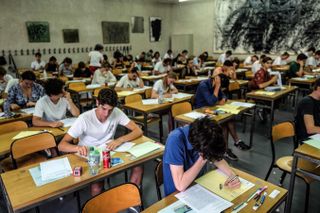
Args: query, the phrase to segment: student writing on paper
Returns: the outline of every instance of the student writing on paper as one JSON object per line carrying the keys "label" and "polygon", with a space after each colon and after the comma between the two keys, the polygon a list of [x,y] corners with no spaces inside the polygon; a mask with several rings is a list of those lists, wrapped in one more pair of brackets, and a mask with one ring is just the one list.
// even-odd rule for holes
{"label": "student writing on paper", "polygon": [[105,83],[112,83],[117,81],[116,77],[114,76],[112,72],[111,65],[107,62],[102,64],[101,68],[97,69],[94,73],[93,77],[92,84],[96,84],[105,85]]}
{"label": "student writing on paper", "polygon": [[66,118],[67,110],[71,112],[72,116],[79,117],[80,112],[76,105],[73,102],[69,92],[64,91],[63,86],[64,88],[64,83],[62,80],[54,78],[55,79],[48,79],[45,83],[44,87],[46,95],[38,100],[35,107],[35,111],[33,115],[32,122],[33,126],[40,126],[59,127],[64,125],[59,121]]}
{"label": "student writing on paper", "polygon": [[178,91],[176,87],[175,88],[174,83],[177,77],[176,73],[172,72],[169,72],[166,76],[161,79],[157,80],[153,86],[151,97],[153,99],[158,98],[162,92],[163,97],[166,98],[171,98],[172,96],[172,94],[174,94],[178,93]]}
{"label": "student writing on paper", "polygon": [[143,88],[144,86],[143,80],[139,77],[139,72],[138,74],[137,67],[136,69],[135,67],[131,69],[131,72],[121,77],[121,78],[116,85],[116,89],[119,88]]}
{"label": "student writing on paper", "polygon": [[223,63],[223,66],[222,67],[218,67],[214,70],[213,75],[223,74],[229,78],[230,79],[236,80],[237,79],[235,70],[233,66],[233,63],[231,61],[227,60]]}
{"label": "student writing on paper", "polygon": [[260,69],[254,74],[254,78],[249,82],[249,89],[253,90],[262,89],[267,87],[277,82],[277,75],[271,76],[268,71],[271,68],[272,64],[272,59],[269,57],[265,57],[262,61],[262,65]]}
{"label": "student writing on paper", "polygon": [[[96,101],[97,107],[80,115],[71,127],[58,146],[59,150],[65,152],[76,152],[86,156],[88,152],[88,147],[93,146],[99,146],[106,144],[107,149],[113,150],[126,141],[131,141],[143,135],[140,128],[123,113],[120,109],[116,107],[118,98],[116,92],[108,88],[104,89],[100,90]],[[136,167],[132,169],[130,181],[138,185],[141,183],[143,171],[142,167]],[[114,136],[118,125],[126,126],[131,132],[114,140]],[[100,193],[104,183],[98,183],[91,186],[91,194],[95,195]],[[72,142],[75,138],[79,138],[79,144],[75,146]]]}
{"label": "student writing on paper", "polygon": [[19,83],[14,85],[9,89],[7,98],[4,105],[4,111],[9,114],[10,110],[18,110],[21,108],[30,107],[34,107],[38,99],[39,99],[44,95],[44,91],[43,87],[39,84],[35,83],[36,78],[35,74],[31,71],[25,71],[25,72],[21,74],[21,79]]}
{"label": "student writing on paper", "polygon": [[[226,79],[221,82],[221,77],[223,77],[223,74],[219,74],[201,82],[198,87],[196,92],[195,99],[195,108],[199,108],[207,106],[222,105],[226,103],[226,97],[220,88],[225,87],[227,83]],[[229,132],[234,140],[234,145],[241,150],[248,150],[249,148],[238,136],[235,128],[234,121],[230,120],[223,127],[225,139],[227,143]],[[238,160],[237,156],[233,153],[231,149],[227,148],[226,157],[232,160]]]}
{"label": "student writing on paper", "polygon": [[304,71],[304,66],[306,61],[308,57],[304,54],[302,53],[297,56],[296,61],[291,61],[289,65],[290,65],[289,69],[287,73],[287,76],[290,78],[297,77],[301,77],[305,74]]}
{"label": "student writing on paper", "polygon": [[78,64],[78,68],[75,70],[74,75],[74,79],[83,78],[87,78],[91,77],[91,73],[88,67],[86,67],[86,64],[82,61],[81,60]]}
{"label": "student writing on paper", "polygon": [[317,79],[314,85],[314,89],[313,89],[312,93],[307,96],[304,97],[299,103],[297,108],[297,112],[295,116],[296,130],[297,137],[299,141],[301,141],[305,140],[310,136],[314,134],[320,133],[320,79]]}
{"label": "student writing on paper", "polygon": [[204,173],[204,167],[208,160],[213,162],[217,167],[229,177],[225,183],[225,186],[232,188],[236,188],[240,186],[240,182],[239,180],[223,158],[226,148],[222,128],[213,120],[205,116],[204,118],[198,119],[189,125],[176,129],[169,134],[166,144],[165,151],[163,157],[163,162],[164,190],[166,196],[176,191],[185,191],[196,178]]}
{"label": "student writing on paper", "polygon": [[164,61],[161,61],[155,64],[153,72],[154,75],[164,74],[172,70],[172,69],[171,65],[172,61],[170,58],[166,58],[164,59],[162,60]]}
{"label": "student writing on paper", "polygon": [[42,56],[40,52],[36,52],[38,53],[35,53],[35,62],[34,60],[31,64],[31,69],[35,71],[38,70],[43,70],[46,64],[45,65],[45,61],[41,60],[41,56]]}

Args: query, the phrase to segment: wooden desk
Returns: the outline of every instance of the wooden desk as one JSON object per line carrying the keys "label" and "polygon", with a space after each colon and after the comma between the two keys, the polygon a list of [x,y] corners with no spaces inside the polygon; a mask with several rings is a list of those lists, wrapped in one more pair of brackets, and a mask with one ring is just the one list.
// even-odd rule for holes
{"label": "wooden desk", "polygon": [[[249,108],[243,107],[239,107],[240,112],[238,113],[240,114],[245,113],[251,110],[253,110],[252,117],[250,132],[250,140],[249,144],[250,148],[252,146],[253,138],[254,127],[255,119],[255,106]],[[211,115],[211,118],[216,121],[220,124],[223,124],[235,118],[237,116],[234,114],[229,113],[225,113],[223,114],[215,115]],[[183,114],[176,116],[174,119],[177,124],[179,124],[183,125],[192,123],[195,119],[185,116],[185,114]],[[195,112],[205,113],[205,109],[216,110],[221,106],[217,105],[216,106],[206,107],[201,108],[193,110]],[[232,100],[227,102],[229,104],[233,102]]]}
{"label": "wooden desk", "polygon": [[[124,163],[108,169],[101,168],[99,172],[96,176],[90,176],[88,166],[86,159],[72,154],[65,155],[60,157],[68,157],[70,163],[72,168],[76,166],[82,166],[83,170],[83,173],[81,177],[76,177],[70,176],[39,187],[36,186],[28,170],[40,164],[36,164],[1,174],[1,187],[4,192],[9,212],[22,212],[49,201],[84,188],[93,182],[100,181],[111,175],[141,164],[158,157],[162,156],[165,147],[162,148],[136,159],[132,159],[127,153],[116,153],[111,157],[119,157],[124,160]],[[144,137],[131,141],[138,144],[148,141],[153,141],[152,139],[142,136]]]}
{"label": "wooden desk", "polygon": [[304,89],[299,87],[300,85],[304,85],[308,86],[309,90],[312,90],[313,88],[313,86],[315,82],[318,79],[316,78],[309,78],[311,79],[303,78],[292,78],[289,80],[289,84],[298,86],[299,88],[297,89]]}
{"label": "wooden desk", "polygon": [[155,75],[141,76],[141,78],[143,81],[147,81],[148,82],[148,86],[150,82],[153,82],[158,80],[161,79],[167,75],[165,74],[161,74],[159,75]]}
{"label": "wooden desk", "polygon": [[274,71],[284,72],[284,73],[288,71],[290,67],[289,65],[275,65],[277,66],[272,66],[271,70],[272,69]]}
{"label": "wooden desk", "polygon": [[[166,102],[162,104],[144,105],[143,106],[142,102],[136,102],[123,105],[123,108],[126,109],[131,110],[135,112],[143,114],[144,118],[143,120],[144,130],[144,135],[148,136],[148,125],[147,127],[148,114],[152,113],[156,113],[159,114],[161,122],[160,122],[162,125],[162,116],[163,114],[168,112],[173,104],[185,101],[190,101],[192,97],[193,96],[179,99],[174,99],[174,101],[172,102]],[[160,139],[161,141],[163,140],[161,139]]]}
{"label": "wooden desk", "polygon": [[20,116],[16,117],[10,117],[8,118],[4,117],[0,117],[0,125],[6,123],[17,121],[24,121],[31,120],[33,115],[31,114],[21,113],[23,112],[19,113],[21,112],[15,112],[16,114],[20,114]]}
{"label": "wooden desk", "polygon": [[202,81],[207,79],[209,78],[205,76],[201,77],[187,76],[186,75],[186,79],[180,79],[175,81],[174,84],[174,85],[178,86],[183,87],[183,91],[186,92],[187,92],[187,88],[191,86],[196,86]]}
{"label": "wooden desk", "polygon": [[[286,199],[287,195],[287,190],[268,182],[242,171],[234,169],[237,174],[241,177],[255,184],[255,186],[238,197],[232,200],[233,206],[232,206],[223,212],[227,212],[225,213],[232,212],[233,208],[239,204],[244,201],[259,187],[268,186],[268,189],[265,191],[269,194],[275,189],[279,190],[280,192],[276,198],[272,199],[270,197],[266,197],[265,203],[259,208],[257,212],[272,212],[277,209],[280,204]],[[143,211],[143,213],[152,213],[157,212],[162,209],[168,206],[178,200],[174,195],[178,192],[176,192],[159,201]],[[239,212],[256,212],[251,208],[255,205],[255,200],[253,198],[244,209]]]}
{"label": "wooden desk", "polygon": [[[22,131],[13,131],[5,134],[1,134],[0,137],[0,157],[6,156],[6,155],[10,154],[10,149],[11,145],[14,140],[15,139],[11,139],[15,136]],[[51,133],[56,137],[62,136],[65,135],[69,128],[70,127],[65,127],[63,132],[61,129],[48,127],[31,127],[23,131],[34,131],[47,130]]]}
{"label": "wooden desk", "polygon": [[260,101],[264,102],[265,103],[259,104],[256,105],[260,107],[261,108],[267,108],[271,110],[270,117],[269,132],[270,134],[269,135],[271,136],[271,129],[274,119],[275,102],[280,99],[286,96],[290,93],[294,93],[294,99],[293,103],[294,107],[296,105],[297,97],[297,87],[295,86],[284,86],[282,90],[274,92],[274,94],[270,95],[262,94],[258,94],[258,92],[267,92],[264,90],[259,90],[250,92],[246,94],[246,99],[251,99],[255,100],[256,103]]}
{"label": "wooden desk", "polygon": [[295,178],[297,172],[301,173],[306,176],[314,179],[320,181],[320,176],[309,171],[304,170],[300,168],[297,168],[297,163],[299,158],[303,159],[316,164],[320,164],[320,149],[318,149],[307,144],[304,144],[300,146],[295,150],[292,165],[291,175],[289,188],[289,192],[286,204],[285,213],[290,213],[291,212],[291,208],[294,190]]}

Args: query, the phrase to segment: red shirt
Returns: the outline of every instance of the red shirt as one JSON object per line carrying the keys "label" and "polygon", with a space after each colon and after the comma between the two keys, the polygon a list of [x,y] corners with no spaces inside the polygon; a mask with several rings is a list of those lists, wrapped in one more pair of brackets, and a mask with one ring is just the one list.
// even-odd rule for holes
{"label": "red shirt", "polygon": [[261,66],[260,70],[255,73],[254,77],[250,83],[250,88],[254,90],[255,89],[259,89],[259,86],[258,85],[266,82],[270,80],[271,78],[271,77],[268,71],[267,71],[263,68]]}

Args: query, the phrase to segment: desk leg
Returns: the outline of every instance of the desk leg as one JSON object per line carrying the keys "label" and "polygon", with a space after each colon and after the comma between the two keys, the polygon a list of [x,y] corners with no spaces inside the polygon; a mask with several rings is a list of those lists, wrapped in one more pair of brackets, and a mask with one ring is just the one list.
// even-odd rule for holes
{"label": "desk leg", "polygon": [[253,135],[255,123],[256,109],[256,105],[253,109],[253,114],[251,126],[250,131],[250,140],[249,144],[250,148],[252,147],[253,139]]}
{"label": "desk leg", "polygon": [[296,172],[297,170],[297,166],[298,158],[295,154],[293,160],[292,165],[291,176],[290,180],[289,191],[286,204],[285,207],[285,213],[290,213],[291,211],[292,200],[294,191],[295,177]]}
{"label": "desk leg", "polygon": [[269,129],[270,127],[269,132],[269,136],[272,137],[272,127],[274,119],[274,101],[271,101],[271,109],[270,120],[270,124]]}
{"label": "desk leg", "polygon": [[160,119],[159,126],[160,124],[159,129],[160,133],[159,131],[160,139],[160,143],[164,144],[163,141],[163,118],[162,114],[159,114]]}
{"label": "desk leg", "polygon": [[8,195],[5,188],[2,178],[0,178],[1,190],[2,188],[1,192],[2,190],[3,197],[6,203],[7,209],[9,213],[13,212],[13,211],[10,200],[9,199]]}
{"label": "desk leg", "polygon": [[148,121],[147,123],[148,118],[148,114],[146,113],[144,113],[144,132],[145,136],[148,136]]}

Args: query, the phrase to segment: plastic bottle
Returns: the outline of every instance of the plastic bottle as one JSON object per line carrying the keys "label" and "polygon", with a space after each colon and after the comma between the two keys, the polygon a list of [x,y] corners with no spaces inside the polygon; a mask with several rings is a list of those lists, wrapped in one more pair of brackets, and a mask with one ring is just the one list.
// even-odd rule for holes
{"label": "plastic bottle", "polygon": [[94,175],[98,174],[100,165],[100,155],[99,151],[94,149],[94,147],[90,147],[89,155],[88,158],[88,162],[90,175]]}
{"label": "plastic bottle", "polygon": [[159,92],[158,103],[161,104],[163,103],[164,99],[163,95],[163,91],[161,89]]}

